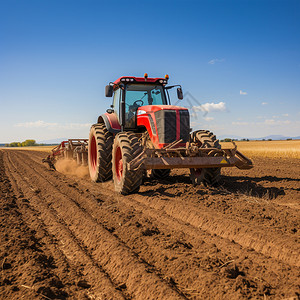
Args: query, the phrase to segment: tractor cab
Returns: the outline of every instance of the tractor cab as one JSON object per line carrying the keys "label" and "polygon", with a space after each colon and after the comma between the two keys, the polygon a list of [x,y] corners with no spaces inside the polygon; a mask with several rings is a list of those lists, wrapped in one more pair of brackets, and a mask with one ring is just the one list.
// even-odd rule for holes
{"label": "tractor cab", "polygon": [[124,96],[125,108],[125,125],[124,123],[126,129],[137,129],[137,112],[139,108],[143,106],[154,105],[168,105],[167,100],[164,88],[161,84],[155,84],[131,83],[123,86],[117,86],[114,92],[113,103],[112,108],[113,106],[114,112],[118,115],[118,119],[121,125],[121,119],[120,117],[122,113],[120,111],[122,100],[122,96]]}
{"label": "tractor cab", "polygon": [[[174,142],[178,137],[183,138],[183,143],[186,143],[189,137],[189,117],[187,108],[170,105],[170,99],[168,90],[176,86],[167,86],[169,76],[167,75],[163,78],[149,78],[146,73],[143,77],[121,77],[115,81],[106,86],[106,97],[113,97],[113,102],[110,109],[108,109],[106,114],[101,117],[106,124],[111,124],[113,119],[115,127],[110,129],[108,125],[108,129],[113,133],[120,131],[148,132],[153,143],[156,148],[162,148],[168,143]],[[183,98],[181,86],[178,85],[177,92],[179,100]],[[182,136],[182,132],[184,132],[185,137]]]}

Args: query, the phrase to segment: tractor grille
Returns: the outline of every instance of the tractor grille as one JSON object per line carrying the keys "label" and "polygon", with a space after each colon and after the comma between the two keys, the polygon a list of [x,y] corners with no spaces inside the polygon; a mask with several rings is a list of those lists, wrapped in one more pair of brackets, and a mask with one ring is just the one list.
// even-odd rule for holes
{"label": "tractor grille", "polygon": [[184,143],[188,142],[189,141],[190,129],[190,119],[188,110],[181,110],[180,112],[179,110],[180,118],[180,139],[182,139]]}
{"label": "tractor grille", "polygon": [[[179,135],[185,144],[189,139],[190,126],[189,121],[189,113],[187,110],[183,110],[179,111],[179,117],[180,119],[179,126],[177,126],[176,110],[160,110],[155,113],[155,117],[157,125],[157,131],[159,139],[159,143],[170,143],[174,142],[177,138],[175,138]],[[177,131],[179,131],[178,135],[177,135]]]}

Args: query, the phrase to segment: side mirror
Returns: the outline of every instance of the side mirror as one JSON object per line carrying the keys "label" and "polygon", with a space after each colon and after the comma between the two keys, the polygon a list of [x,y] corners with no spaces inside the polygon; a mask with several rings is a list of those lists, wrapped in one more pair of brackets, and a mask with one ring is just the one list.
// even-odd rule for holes
{"label": "side mirror", "polygon": [[183,93],[181,87],[177,88],[177,93],[178,99],[182,100],[183,98]]}
{"label": "side mirror", "polygon": [[114,112],[114,110],[112,109],[108,109],[105,111],[109,114],[115,113]]}
{"label": "side mirror", "polygon": [[105,96],[108,97],[112,97],[113,93],[113,86],[111,85],[106,85],[105,90]]}

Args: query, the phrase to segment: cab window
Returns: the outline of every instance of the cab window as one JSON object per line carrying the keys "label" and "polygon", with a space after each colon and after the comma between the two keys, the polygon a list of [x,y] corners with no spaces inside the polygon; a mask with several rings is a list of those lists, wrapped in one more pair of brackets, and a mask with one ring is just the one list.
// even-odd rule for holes
{"label": "cab window", "polygon": [[131,84],[126,86],[125,107],[125,128],[136,128],[136,113],[137,109],[141,106],[148,105],[163,105],[167,104],[165,94],[162,86],[153,84]]}
{"label": "cab window", "polygon": [[114,92],[113,103],[113,108],[115,113],[117,114],[119,120],[119,116],[120,100],[121,90],[120,88],[118,89]]}

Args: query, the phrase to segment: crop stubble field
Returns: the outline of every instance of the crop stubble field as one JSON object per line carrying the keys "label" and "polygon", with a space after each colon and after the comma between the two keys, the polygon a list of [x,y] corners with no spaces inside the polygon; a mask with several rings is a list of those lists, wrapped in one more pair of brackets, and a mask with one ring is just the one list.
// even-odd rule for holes
{"label": "crop stubble field", "polygon": [[89,181],[87,168],[60,161],[57,166],[58,172],[51,171],[40,161],[46,154],[40,151],[1,149],[0,154],[0,243],[0,299],[89,299],[298,299],[300,294],[299,210],[300,186],[299,144],[295,143],[285,153],[294,147],[292,154],[283,156],[271,146],[267,152],[265,146],[268,142],[253,146],[255,142],[242,142],[237,145],[241,151],[253,158],[255,166],[252,170],[222,169],[222,186],[215,188],[190,185],[187,170],[173,170],[169,180],[154,181],[146,180],[139,193],[127,196],[116,195],[111,182],[95,184]]}

